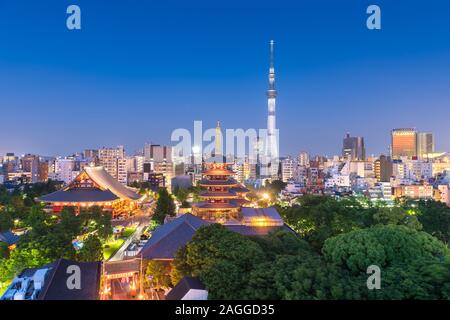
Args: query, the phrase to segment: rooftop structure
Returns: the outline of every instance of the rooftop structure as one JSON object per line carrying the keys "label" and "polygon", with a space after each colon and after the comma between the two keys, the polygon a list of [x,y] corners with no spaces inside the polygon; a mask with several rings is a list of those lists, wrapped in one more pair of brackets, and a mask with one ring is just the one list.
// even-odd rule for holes
{"label": "rooftop structure", "polygon": [[166,297],[166,300],[207,300],[208,292],[204,284],[198,278],[194,277],[186,277],[188,276],[182,278],[168,294]]}
{"label": "rooftop structure", "polygon": [[163,225],[162,225],[155,230],[150,238],[141,251],[141,254],[144,259],[161,260],[173,260],[178,249],[191,240],[197,229],[204,225],[210,224],[210,223],[190,214],[185,214]]}
{"label": "rooftop structure", "polygon": [[[32,268],[23,270],[21,274],[15,278],[3,295],[0,300],[97,300],[99,296],[101,266],[101,262],[79,262],[62,259],[60,259],[52,263],[39,268]],[[69,288],[68,283],[68,278],[77,272],[81,273],[79,285],[74,281],[75,288]],[[82,288],[77,290],[76,287]]]}

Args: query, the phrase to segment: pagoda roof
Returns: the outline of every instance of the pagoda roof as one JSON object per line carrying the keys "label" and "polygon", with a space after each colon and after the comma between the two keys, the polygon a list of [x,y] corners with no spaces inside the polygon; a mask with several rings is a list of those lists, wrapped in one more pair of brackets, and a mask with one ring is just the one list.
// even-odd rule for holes
{"label": "pagoda roof", "polygon": [[202,173],[205,177],[205,175],[212,176],[228,176],[236,174],[231,170],[225,169],[215,168],[213,169],[208,169],[202,172],[204,173]]}
{"label": "pagoda roof", "polygon": [[240,193],[246,193],[250,192],[250,190],[242,186],[236,186],[238,187],[233,187],[229,189],[231,191],[229,192]]}
{"label": "pagoda roof", "polygon": [[206,191],[202,191],[204,192],[200,192],[199,195],[200,197],[211,198],[235,198],[237,197],[235,193],[231,192],[220,192]]}
{"label": "pagoda roof", "polygon": [[200,185],[209,186],[233,186],[238,185],[238,183],[237,181],[233,179],[223,180],[215,180],[203,179],[198,182]]}

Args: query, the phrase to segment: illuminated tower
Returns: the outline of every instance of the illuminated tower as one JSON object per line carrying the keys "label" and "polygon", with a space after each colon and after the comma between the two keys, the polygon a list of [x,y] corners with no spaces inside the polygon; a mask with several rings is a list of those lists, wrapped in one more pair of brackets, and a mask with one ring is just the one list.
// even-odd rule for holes
{"label": "illuminated tower", "polygon": [[268,105],[267,133],[266,154],[267,158],[267,162],[270,163],[270,168],[268,174],[272,177],[276,177],[278,170],[278,137],[276,127],[276,118],[275,114],[276,108],[276,102],[277,92],[275,88],[275,80],[274,57],[274,42],[272,39],[270,42],[270,57],[269,80],[269,87],[267,91]]}

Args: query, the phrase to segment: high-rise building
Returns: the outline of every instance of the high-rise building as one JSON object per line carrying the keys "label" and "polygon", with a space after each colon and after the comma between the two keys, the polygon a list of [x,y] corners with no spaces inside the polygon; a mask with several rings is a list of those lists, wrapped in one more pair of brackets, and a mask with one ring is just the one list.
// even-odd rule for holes
{"label": "high-rise building", "polygon": [[398,129],[393,129],[391,133],[391,155],[393,159],[398,159],[401,157],[407,157],[411,158],[417,155],[416,137],[417,133],[415,129],[411,128],[402,128]]}
{"label": "high-rise building", "polygon": [[159,174],[163,174],[165,178],[166,185],[170,188],[171,179],[175,176],[175,170],[174,164],[172,158],[172,146],[164,146],[158,145],[146,144],[144,147],[144,156],[145,164],[150,164],[144,167],[144,180],[146,180],[149,172],[147,172],[149,167],[151,173]]}
{"label": "high-rise building", "polygon": [[29,182],[34,183],[39,182],[39,165],[40,163],[39,156],[30,154],[26,154],[28,155],[24,155],[21,159],[21,162],[22,170],[31,174],[31,181]]}
{"label": "high-rise building", "polygon": [[69,184],[75,178],[78,173],[75,169],[75,159],[71,158],[56,158],[51,164],[50,168],[49,179],[57,181],[62,181],[66,184]]}
{"label": "high-rise building", "polygon": [[434,153],[434,138],[432,133],[428,132],[418,132],[417,135],[417,156],[421,159],[425,159],[426,157],[427,159],[430,154]]}
{"label": "high-rise building", "polygon": [[163,161],[172,162],[172,147],[168,146],[155,145],[151,144],[146,144],[144,147],[144,157],[146,162],[161,162]]}
{"label": "high-rise building", "polygon": [[391,159],[389,156],[381,155],[380,155],[379,159],[376,160],[374,164],[374,175],[378,182],[389,182],[393,172],[393,168]]}
{"label": "high-rise building", "polygon": [[309,155],[306,151],[302,151],[299,153],[298,160],[298,165],[306,167],[309,166]]}
{"label": "high-rise building", "polygon": [[268,105],[267,132],[266,154],[267,158],[266,164],[269,166],[267,174],[272,178],[277,178],[278,176],[279,163],[278,140],[276,126],[276,103],[277,91],[275,88],[275,80],[274,57],[274,42],[272,39],[270,42],[270,57],[269,80],[269,87],[267,91]]}
{"label": "high-rise building", "polygon": [[365,153],[364,138],[362,137],[351,137],[349,133],[347,133],[343,140],[342,156],[346,159],[351,160],[361,160],[361,161],[365,160]]}
{"label": "high-rise building", "polygon": [[98,156],[98,150],[92,149],[85,149],[83,152],[83,157],[87,159],[95,160]]}
{"label": "high-rise building", "polygon": [[282,182],[288,182],[288,181],[293,179],[295,170],[297,164],[295,160],[293,158],[289,157],[288,158],[281,160]]}
{"label": "high-rise building", "polygon": [[119,146],[116,148],[105,148],[99,149],[98,156],[99,160],[99,164],[113,177],[119,182],[124,185],[128,184],[127,183],[127,161],[125,155],[125,151],[123,146]]}

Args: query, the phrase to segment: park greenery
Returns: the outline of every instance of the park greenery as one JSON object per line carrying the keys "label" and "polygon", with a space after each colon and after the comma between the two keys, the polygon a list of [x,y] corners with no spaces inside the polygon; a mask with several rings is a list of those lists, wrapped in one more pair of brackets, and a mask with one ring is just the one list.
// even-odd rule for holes
{"label": "park greenery", "polygon": [[[201,227],[189,243],[177,252],[170,275],[173,286],[185,275],[198,276],[209,290],[209,298],[216,299],[450,299],[450,253],[448,246],[450,208],[440,203],[432,201],[407,202],[401,201],[393,206],[380,203],[373,204],[362,199],[346,198],[340,200],[325,196],[303,196],[294,207],[278,208],[286,222],[298,235],[287,229],[276,231],[264,237],[246,237],[228,230],[224,226],[216,224]],[[369,290],[367,286],[367,267],[375,264],[381,268],[381,290]]]}
{"label": "park greenery", "polygon": [[156,205],[153,216],[152,215],[152,220],[159,224],[163,224],[166,216],[175,216],[176,212],[176,207],[174,201],[172,197],[168,192],[166,188],[160,188],[156,196],[157,200]]}
{"label": "park greenery", "polygon": [[[0,283],[7,283],[26,268],[40,267],[61,258],[82,261],[98,261],[103,259],[103,243],[112,237],[111,214],[98,207],[83,208],[77,215],[73,207],[66,207],[57,215],[52,215],[44,211],[43,206],[34,202],[34,198],[56,190],[56,186],[51,180],[47,183],[41,183],[30,185],[26,185],[22,188],[18,188],[10,192],[0,185],[0,231],[5,231],[14,228],[21,228],[24,232],[12,251],[2,243],[0,247]],[[77,239],[84,243],[80,250],[76,250],[72,242]]]}

